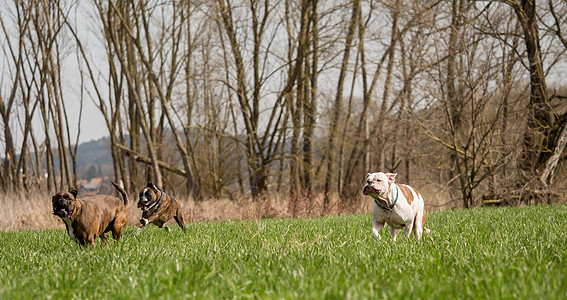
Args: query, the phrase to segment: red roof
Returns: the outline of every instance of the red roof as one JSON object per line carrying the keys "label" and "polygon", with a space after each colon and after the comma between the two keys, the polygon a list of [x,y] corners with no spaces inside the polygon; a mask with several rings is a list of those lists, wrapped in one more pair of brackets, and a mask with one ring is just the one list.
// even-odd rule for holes
{"label": "red roof", "polygon": [[104,178],[92,178],[90,182],[89,183],[89,184],[94,185],[100,185],[102,183],[103,179]]}

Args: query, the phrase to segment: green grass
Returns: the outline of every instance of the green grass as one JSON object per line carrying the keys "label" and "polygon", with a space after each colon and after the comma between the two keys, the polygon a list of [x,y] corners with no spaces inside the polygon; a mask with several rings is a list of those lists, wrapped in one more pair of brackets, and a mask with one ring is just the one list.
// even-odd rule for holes
{"label": "green grass", "polygon": [[133,227],[127,229],[118,245],[83,249],[71,241],[63,230],[49,230],[0,233],[0,299],[95,298],[142,299],[147,298],[173,299],[186,298],[356,298],[415,298],[544,299],[563,298],[567,289],[567,206],[539,206],[519,208],[489,208],[428,213],[427,226],[434,231],[419,242],[413,237],[392,242],[387,227],[382,230],[382,242],[371,237],[371,215],[363,215],[309,219],[274,219],[254,221],[192,223],[185,234],[175,225],[169,234],[153,226],[147,228],[137,237]]}

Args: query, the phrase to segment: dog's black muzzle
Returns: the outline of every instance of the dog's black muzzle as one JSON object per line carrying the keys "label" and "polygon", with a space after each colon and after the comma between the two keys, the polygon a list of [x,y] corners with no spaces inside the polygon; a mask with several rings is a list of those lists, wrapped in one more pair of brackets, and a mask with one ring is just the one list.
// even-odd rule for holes
{"label": "dog's black muzzle", "polygon": [[54,209],[53,214],[61,218],[69,218],[71,214],[72,213],[68,211],[64,208],[60,209]]}
{"label": "dog's black muzzle", "polygon": [[150,207],[151,203],[150,201],[144,201],[143,199],[139,199],[137,203],[137,207],[141,209],[143,211],[145,211]]}

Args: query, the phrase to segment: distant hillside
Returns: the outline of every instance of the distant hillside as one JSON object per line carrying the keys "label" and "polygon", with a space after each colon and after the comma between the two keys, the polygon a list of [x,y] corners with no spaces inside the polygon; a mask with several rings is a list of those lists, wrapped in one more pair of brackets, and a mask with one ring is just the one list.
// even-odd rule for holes
{"label": "distant hillside", "polygon": [[113,165],[112,157],[110,151],[110,137],[105,137],[100,139],[90,141],[83,143],[78,146],[77,155],[77,170],[81,170],[90,165],[95,165],[100,167],[104,165]]}
{"label": "distant hillside", "polygon": [[[105,176],[112,175],[113,162],[110,150],[110,138],[108,137],[98,139],[82,143],[78,146],[77,153],[77,167],[76,169],[80,178],[84,177],[86,171],[95,167],[97,171],[97,176]],[[53,159],[54,166],[59,166],[58,149],[53,149],[54,158]],[[4,162],[4,157],[0,157],[0,163]],[[42,168],[45,168],[45,159],[42,163]],[[56,167],[57,174],[59,171],[58,167]],[[30,154],[33,158],[35,153]],[[69,162],[71,158],[69,154]],[[17,158],[19,160],[19,153]]]}
{"label": "distant hillside", "polygon": [[[78,178],[82,179],[88,177],[96,177],[107,176],[112,174],[113,163],[110,151],[110,137],[105,137],[99,139],[86,142],[79,144],[77,151],[77,166]],[[55,155],[54,159],[54,163],[57,167],[59,164],[59,157]],[[57,155],[58,151],[55,148],[52,152]],[[87,172],[93,173],[93,167],[95,171],[94,174],[87,175]],[[71,158],[69,154],[69,159],[71,162]],[[45,161],[43,166],[45,169]],[[58,169],[55,171],[58,173]]]}

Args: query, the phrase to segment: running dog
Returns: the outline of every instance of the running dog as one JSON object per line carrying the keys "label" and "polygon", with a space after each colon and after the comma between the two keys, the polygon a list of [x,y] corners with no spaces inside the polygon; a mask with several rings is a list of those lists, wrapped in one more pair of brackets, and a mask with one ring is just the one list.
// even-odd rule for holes
{"label": "running dog", "polygon": [[374,199],[373,214],[372,233],[380,240],[379,232],[386,222],[389,226],[393,241],[395,242],[400,229],[405,228],[405,233],[408,238],[412,231],[419,240],[424,230],[429,233],[429,229],[425,228],[426,213],[424,207],[424,200],[420,193],[411,186],[402,184],[398,185],[395,182],[396,173],[387,173],[379,172],[366,174],[366,183],[363,188],[363,194],[370,196]]}
{"label": "running dog", "polygon": [[52,198],[53,214],[61,218],[65,224],[69,236],[72,240],[81,245],[89,245],[94,246],[96,237],[100,237],[105,245],[107,240],[107,232],[111,231],[116,242],[119,240],[122,231],[124,227],[128,222],[128,214],[127,210],[128,198],[126,192],[119,186],[113,182],[111,182],[114,187],[121,195],[123,200],[113,196],[105,195],[100,195],[78,199],[77,197],[78,193],[75,189],[68,192],[62,192],[55,194]]}
{"label": "running dog", "polygon": [[170,231],[166,223],[174,218],[178,225],[184,230],[186,229],[186,223],[185,218],[180,206],[179,202],[165,193],[151,182],[147,182],[147,186],[140,192],[137,207],[142,210],[142,216],[138,230],[138,234],[142,229],[142,228],[150,223]]}

